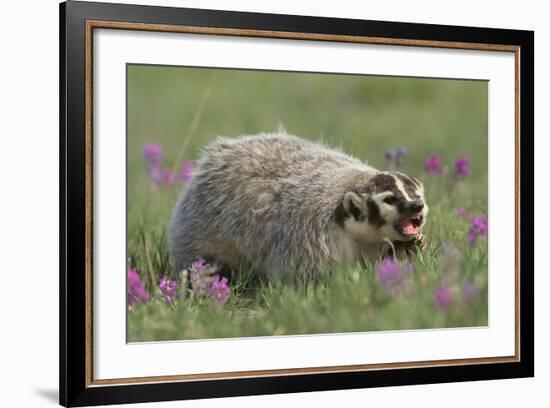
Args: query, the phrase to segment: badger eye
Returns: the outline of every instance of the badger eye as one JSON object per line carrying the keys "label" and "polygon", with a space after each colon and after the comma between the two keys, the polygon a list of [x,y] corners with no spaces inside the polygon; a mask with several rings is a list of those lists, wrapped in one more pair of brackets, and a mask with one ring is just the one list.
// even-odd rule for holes
{"label": "badger eye", "polygon": [[392,205],[396,203],[397,199],[395,196],[388,196],[382,201],[387,204]]}

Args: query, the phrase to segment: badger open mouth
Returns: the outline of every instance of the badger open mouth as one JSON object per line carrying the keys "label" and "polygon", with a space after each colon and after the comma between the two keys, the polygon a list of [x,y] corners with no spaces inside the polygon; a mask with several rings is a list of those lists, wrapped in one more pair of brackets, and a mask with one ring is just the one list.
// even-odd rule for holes
{"label": "badger open mouth", "polygon": [[421,232],[421,228],[423,220],[423,216],[419,215],[413,217],[407,217],[402,219],[397,223],[393,225],[396,231],[405,236],[411,237],[417,235]]}

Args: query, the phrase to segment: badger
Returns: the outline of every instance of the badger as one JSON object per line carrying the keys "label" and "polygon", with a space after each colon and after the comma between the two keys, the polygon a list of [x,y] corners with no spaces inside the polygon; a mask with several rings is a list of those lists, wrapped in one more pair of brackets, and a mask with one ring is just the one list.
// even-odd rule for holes
{"label": "badger", "polygon": [[423,184],[416,178],[397,171],[380,171],[341,151],[282,132],[275,132],[230,139],[220,137],[206,147],[192,178],[177,201],[170,222],[169,242],[172,262],[177,273],[186,268],[199,257],[235,270],[246,267],[259,276],[308,279],[314,279],[324,275],[337,265],[369,259],[374,260],[390,247],[421,248],[424,243],[423,228],[428,210],[425,200]]}

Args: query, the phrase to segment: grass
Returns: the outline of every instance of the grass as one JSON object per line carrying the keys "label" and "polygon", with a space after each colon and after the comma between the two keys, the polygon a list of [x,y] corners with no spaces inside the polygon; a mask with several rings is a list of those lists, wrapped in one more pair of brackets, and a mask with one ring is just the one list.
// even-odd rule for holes
{"label": "grass", "polygon": [[[488,254],[486,240],[470,246],[467,239],[469,220],[456,216],[456,207],[465,207],[469,215],[487,216],[487,82],[467,81],[220,70],[130,65],[128,71],[128,256],[151,295],[151,301],[137,304],[128,312],[128,341],[141,341],[233,337],[476,326],[487,325]],[[182,185],[154,186],[149,179],[141,151],[147,143],[160,143],[164,149],[166,167],[179,166],[178,155],[184,142],[183,159],[196,160],[202,147],[217,134],[232,137],[276,129],[280,121],[291,133],[339,147],[381,169],[388,168],[383,154],[387,148],[405,146],[408,154],[402,170],[424,180],[430,212],[425,231],[428,241],[427,251],[413,258],[416,266],[408,296],[393,296],[382,289],[376,277],[376,265],[344,265],[319,282],[288,285],[276,280],[259,282],[250,271],[242,271],[231,281],[230,301],[220,308],[205,296],[183,297],[173,305],[166,305],[159,299],[157,285],[160,277],[173,273],[168,255],[167,222]],[[450,175],[454,161],[465,154],[471,158],[471,176],[455,183]],[[459,268],[451,273],[441,253],[443,243],[452,243],[461,253]],[[455,299],[450,307],[442,310],[434,306],[433,293],[441,285],[449,286]],[[428,176],[423,169],[424,161],[435,152],[448,171],[446,175]],[[462,283],[472,281],[480,292],[474,301],[466,301],[461,294]],[[201,103],[210,86],[210,98]]]}

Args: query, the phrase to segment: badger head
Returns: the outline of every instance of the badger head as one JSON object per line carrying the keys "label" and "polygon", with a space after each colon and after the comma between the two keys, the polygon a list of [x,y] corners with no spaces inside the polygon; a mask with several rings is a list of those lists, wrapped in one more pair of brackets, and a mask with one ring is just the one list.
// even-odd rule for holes
{"label": "badger head", "polygon": [[387,239],[394,241],[410,241],[419,237],[426,220],[428,208],[425,202],[423,185],[419,180],[396,171],[378,173],[361,184],[354,189],[345,193],[337,216],[337,220],[341,227],[356,240],[372,243],[381,242]]}

